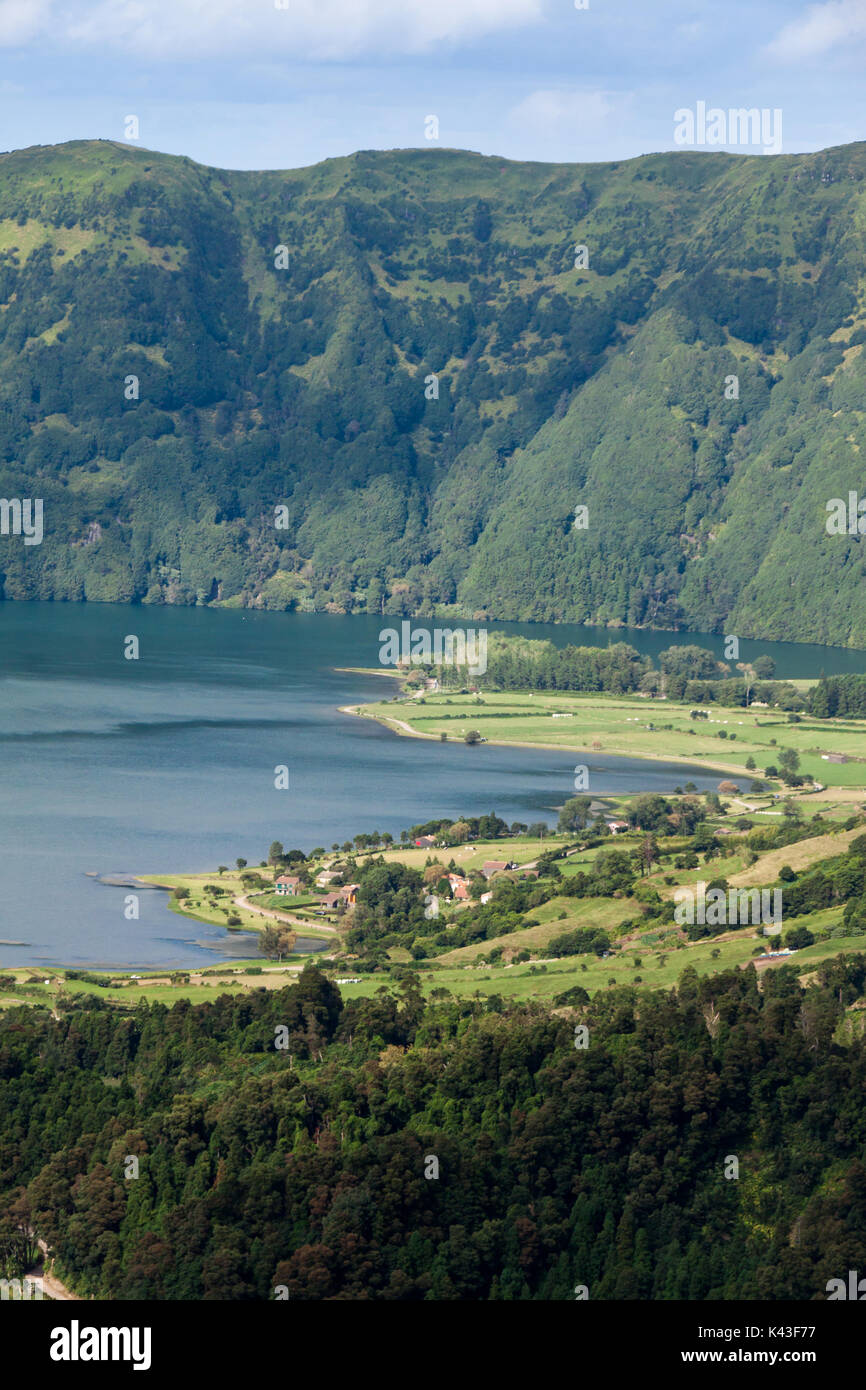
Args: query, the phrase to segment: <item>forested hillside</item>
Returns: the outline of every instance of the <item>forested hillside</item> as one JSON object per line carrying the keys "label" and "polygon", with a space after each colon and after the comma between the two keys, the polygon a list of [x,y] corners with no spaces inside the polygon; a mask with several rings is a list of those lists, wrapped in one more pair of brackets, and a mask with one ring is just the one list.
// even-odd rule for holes
{"label": "forested hillside", "polygon": [[[128,146],[93,140],[0,156],[0,497],[45,499],[44,541],[0,536],[0,575],[4,597],[216,603],[431,615],[444,607],[500,618],[605,622],[732,631],[744,636],[864,645],[866,602],[860,536],[826,534],[826,501],[858,489],[864,428],[866,145],[774,159],[688,152],[585,166],[514,162],[444,149],[362,153],[293,172],[226,172]],[[586,529],[573,527],[576,506],[589,508]]]}
{"label": "forested hillside", "polygon": [[[833,1036],[845,1008],[864,994],[866,957],[822,964],[814,986],[804,991],[790,967],[757,979],[753,966],[700,980],[687,969],[676,992],[610,989],[576,1010],[437,997],[426,1006],[411,974],[397,991],[350,1003],[312,966],[293,988],[189,1007],[142,1004],[128,1017],[83,996],[56,1020],[45,1010],[12,1009],[0,1021],[0,1245],[13,1269],[16,1232],[32,1228],[57,1252],[58,1268],[78,1292],[128,1299],[573,1299],[582,1285],[593,1299],[826,1298],[826,1284],[866,1263],[866,1122],[861,1101],[866,1078],[866,1041],[862,1033],[841,1046]],[[577,1021],[588,1027],[588,1048],[574,1045]],[[286,1030],[287,1049],[274,1049],[278,1029]]]}

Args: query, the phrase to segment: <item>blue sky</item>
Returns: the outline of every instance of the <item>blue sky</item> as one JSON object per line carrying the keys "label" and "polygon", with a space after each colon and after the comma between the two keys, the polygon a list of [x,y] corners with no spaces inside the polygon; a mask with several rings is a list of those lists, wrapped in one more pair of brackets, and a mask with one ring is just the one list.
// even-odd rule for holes
{"label": "blue sky", "polygon": [[758,0],[588,0],[588,9],[576,9],[574,0],[0,0],[0,45],[4,50],[0,147],[8,149],[86,137],[124,139],[125,117],[138,116],[141,145],[229,168],[293,168],[359,149],[426,146],[425,117],[438,116],[440,144],[520,159],[590,162],[674,148],[675,112],[697,106],[781,109],[785,154],[866,139],[866,0]]}

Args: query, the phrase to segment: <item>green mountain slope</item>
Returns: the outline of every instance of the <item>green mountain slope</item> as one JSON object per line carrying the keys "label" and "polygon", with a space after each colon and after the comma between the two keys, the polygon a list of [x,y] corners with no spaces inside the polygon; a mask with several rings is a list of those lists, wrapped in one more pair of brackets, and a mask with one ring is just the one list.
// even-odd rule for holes
{"label": "green mountain slope", "polygon": [[[0,155],[0,498],[44,498],[44,541],[27,546],[20,535],[0,536],[0,573],[4,597],[219,603],[429,615],[450,606],[471,615],[736,631],[739,635],[866,646],[866,593],[859,538],[826,534],[826,501],[858,489],[864,428],[866,312],[866,145],[776,159],[682,152],[605,165],[532,165],[443,149],[364,153],[285,173],[228,172],[109,142],[76,142]],[[586,530],[572,525],[579,505],[589,508]],[[739,398],[726,398],[726,379],[737,376]]]}

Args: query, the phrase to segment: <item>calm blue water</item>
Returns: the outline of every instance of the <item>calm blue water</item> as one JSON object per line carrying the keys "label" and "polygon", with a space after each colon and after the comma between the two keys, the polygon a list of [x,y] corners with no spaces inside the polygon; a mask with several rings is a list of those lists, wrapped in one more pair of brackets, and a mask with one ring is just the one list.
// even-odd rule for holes
{"label": "calm blue water", "polygon": [[[402,739],[373,723],[338,714],[337,706],[381,697],[390,685],[333,668],[378,665],[378,632],[398,619],[123,606],[0,603],[0,938],[28,943],[22,947],[0,946],[0,966],[45,963],[139,967],[201,964],[224,958],[226,942],[242,938],[171,914],[163,892],[142,892],[139,921],[124,919],[125,890],[88,877],[208,869],[241,856],[256,865],[274,839],[306,850],[376,829],[393,833],[431,817],[496,811],[508,821],[556,820],[554,808],[572,794],[574,754]],[[715,787],[718,778],[679,764],[650,764],[598,754],[591,761],[594,794],[668,790],[690,778],[702,788]],[[722,638],[519,624],[489,624],[494,629],[600,645],[623,639],[649,653],[678,641],[699,641],[722,654]],[[863,669],[864,654],[834,649],[743,642],[740,655],[773,654],[780,676]],[[129,633],[140,638],[140,660],[125,661],[122,644]],[[289,790],[274,789],[274,767],[289,766]]]}

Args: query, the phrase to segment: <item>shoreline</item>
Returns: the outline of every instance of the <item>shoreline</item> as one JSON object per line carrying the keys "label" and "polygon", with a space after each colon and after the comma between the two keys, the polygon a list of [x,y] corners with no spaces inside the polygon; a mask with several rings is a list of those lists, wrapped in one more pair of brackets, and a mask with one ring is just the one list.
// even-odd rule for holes
{"label": "shoreline", "polygon": [[[682,761],[669,755],[643,754],[606,748],[604,752],[610,756],[643,762],[680,763],[697,771],[706,770],[732,773],[743,780],[745,774],[742,766],[720,762],[702,762]],[[414,729],[404,720],[365,712],[365,706],[338,706],[338,713],[371,720],[400,736],[438,742],[442,741],[439,735],[426,733]],[[490,746],[524,748],[592,755],[593,750],[578,745],[564,744],[551,744],[518,740],[488,739],[484,741]],[[462,740],[448,739],[449,743],[455,744]],[[746,769],[746,774],[751,781],[753,774]]]}
{"label": "shoreline", "polygon": [[[250,923],[231,927],[221,922],[184,910],[180,903],[168,901],[168,910],[188,921],[220,930],[225,936],[211,940],[190,938],[190,944],[217,956],[201,964],[155,964],[65,961],[45,963],[0,965],[0,970],[28,970],[41,975],[68,971],[119,975],[160,976],[177,972],[202,974],[261,963],[263,969],[268,968],[268,959],[257,949],[257,940],[264,928]],[[108,886],[161,891],[171,895],[177,885],[163,881],[160,875],[138,874],[104,875],[92,870],[87,875]],[[311,943],[314,949],[297,952],[304,959],[294,967],[300,971],[308,958],[314,958],[327,950],[333,934],[314,922],[301,924],[295,921],[296,940]],[[27,947],[30,942],[0,941],[0,947]],[[211,867],[176,877],[216,874]],[[266,914],[282,920],[282,914],[268,910]]]}
{"label": "shoreline", "polygon": [[356,674],[368,676],[383,676],[387,678],[396,679],[400,680],[405,678],[405,672],[392,668],[379,667],[375,668],[361,667],[346,667],[336,666],[330,669],[343,673]]}

